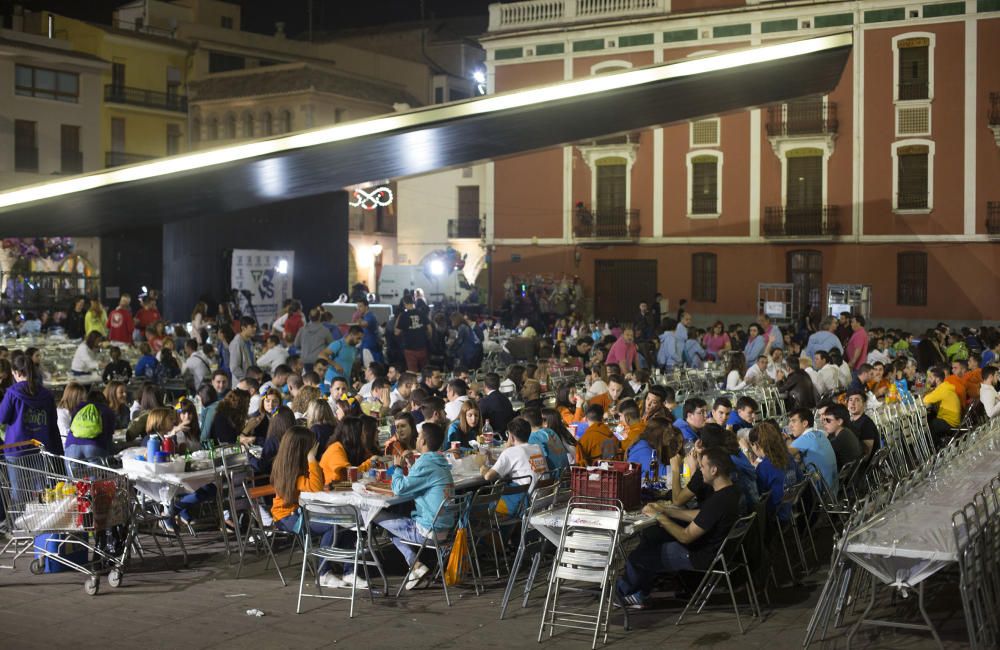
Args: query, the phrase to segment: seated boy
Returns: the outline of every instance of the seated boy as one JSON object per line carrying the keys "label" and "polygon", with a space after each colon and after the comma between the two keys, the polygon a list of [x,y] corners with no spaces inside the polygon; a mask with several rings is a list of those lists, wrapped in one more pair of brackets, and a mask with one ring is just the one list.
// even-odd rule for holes
{"label": "seated boy", "polygon": [[444,429],[436,423],[426,423],[421,429],[414,448],[421,454],[410,468],[407,476],[402,469],[409,452],[394,456],[394,470],[392,476],[392,490],[398,496],[413,497],[416,507],[409,518],[384,511],[376,517],[375,522],[390,533],[396,546],[412,569],[405,586],[408,591],[418,586],[429,572],[429,568],[418,560],[416,547],[405,544],[403,540],[420,544],[433,533],[443,538],[455,524],[454,517],[445,512],[435,521],[436,516],[442,503],[454,495],[454,481],[449,464],[442,454],[437,452],[444,440]]}
{"label": "seated boy", "polygon": [[[539,477],[547,472],[548,468],[543,451],[538,445],[529,443],[531,432],[531,424],[521,416],[509,421],[507,428],[508,437],[507,446],[501,454],[492,468],[481,467],[481,473],[487,481],[493,482],[503,479],[514,479],[518,485],[528,485],[528,493],[532,492]],[[508,515],[517,512],[526,493],[519,493],[503,496],[496,509],[497,515]]]}
{"label": "seated boy", "polygon": [[577,465],[586,467],[593,465],[599,460],[621,460],[622,456],[621,446],[618,440],[607,425],[603,422],[604,410],[598,405],[591,405],[586,412],[587,429],[581,438],[577,447]]}

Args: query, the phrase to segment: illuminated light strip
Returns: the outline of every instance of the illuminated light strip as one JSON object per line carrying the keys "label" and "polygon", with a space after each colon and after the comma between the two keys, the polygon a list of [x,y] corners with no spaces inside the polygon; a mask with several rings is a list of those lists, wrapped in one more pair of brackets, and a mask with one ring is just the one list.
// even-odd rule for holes
{"label": "illuminated light strip", "polygon": [[354,191],[355,199],[348,204],[353,207],[359,207],[365,210],[374,210],[378,207],[388,207],[392,202],[394,197],[390,188],[385,186],[376,187],[371,193],[359,188]]}
{"label": "illuminated light strip", "polygon": [[658,81],[754,65],[852,45],[852,33],[846,33],[728,52],[703,58],[658,65],[651,67],[504,93],[465,101],[452,105],[425,107],[399,114],[317,129],[281,137],[170,157],[107,171],[33,185],[0,193],[0,209],[118,184],[144,180],[185,171],[191,171],[288,151],[404,129],[410,129],[443,121],[487,114],[647,84]]}

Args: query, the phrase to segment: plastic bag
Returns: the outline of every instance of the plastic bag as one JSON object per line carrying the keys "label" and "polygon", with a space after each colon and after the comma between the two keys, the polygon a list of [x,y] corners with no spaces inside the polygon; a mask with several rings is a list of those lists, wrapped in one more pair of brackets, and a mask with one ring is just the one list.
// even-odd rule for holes
{"label": "plastic bag", "polygon": [[449,556],[444,577],[445,583],[449,586],[457,585],[465,574],[471,570],[467,557],[469,541],[468,538],[468,531],[463,527],[457,531]]}

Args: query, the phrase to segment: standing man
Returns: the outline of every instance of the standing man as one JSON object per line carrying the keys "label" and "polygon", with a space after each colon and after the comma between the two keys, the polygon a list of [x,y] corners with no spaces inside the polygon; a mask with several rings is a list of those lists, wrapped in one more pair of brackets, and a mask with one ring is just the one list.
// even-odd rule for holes
{"label": "standing man", "polygon": [[827,316],[822,322],[819,330],[810,336],[803,356],[812,359],[817,351],[829,352],[831,349],[835,348],[843,352],[842,344],[836,333],[838,320],[832,316]]}
{"label": "standing man", "polygon": [[606,363],[608,365],[617,363],[625,374],[633,372],[638,369],[638,352],[636,344],[634,342],[635,336],[633,328],[627,327],[623,329],[622,334],[611,347],[606,358]]}
{"label": "standing man", "polygon": [[240,321],[240,332],[232,340],[229,345],[230,359],[230,367],[233,383],[238,383],[244,379],[248,369],[256,363],[253,344],[253,339],[257,330],[257,324],[255,319],[249,316],[241,316]]}
{"label": "standing man", "polygon": [[420,372],[428,362],[428,342],[433,332],[429,320],[423,311],[416,309],[413,295],[405,292],[403,300],[404,310],[397,319],[394,329],[394,334],[401,339],[404,356],[408,372]]}
{"label": "standing man", "polygon": [[325,383],[331,384],[335,378],[342,378],[350,382],[350,377],[357,353],[357,348],[361,341],[363,334],[362,328],[356,325],[351,325],[347,334],[341,339],[334,341],[320,354],[320,358],[327,360],[330,364],[325,373]]}
{"label": "standing man", "polygon": [[309,321],[297,333],[294,340],[294,346],[299,350],[300,356],[306,370],[310,370],[322,351],[333,341],[333,337],[329,329],[324,326],[321,321],[324,310],[320,307],[316,307],[309,313]]}
{"label": "standing man", "polygon": [[846,348],[846,360],[848,364],[853,371],[858,371],[862,365],[867,362],[868,350],[868,335],[864,328],[865,324],[864,316],[858,315],[852,317],[851,322],[852,333],[848,341]]}
{"label": "standing man", "polygon": [[376,317],[370,310],[369,302],[365,297],[357,301],[357,310],[354,316],[354,323],[363,329],[363,336],[361,344],[362,360],[363,365],[366,369],[373,361],[383,363],[383,358],[379,334],[379,325]]}
{"label": "standing man", "polygon": [[641,342],[651,339],[654,335],[656,323],[655,317],[646,301],[642,301],[639,305],[639,313],[636,319],[635,326],[635,336]]}
{"label": "standing man", "polygon": [[484,423],[489,423],[496,435],[506,436],[508,423],[516,416],[508,398],[499,391],[501,379],[497,373],[488,373],[484,379],[485,394],[479,402],[481,416]]}
{"label": "standing man", "polygon": [[108,337],[110,341],[131,345],[133,341],[132,338],[135,327],[133,319],[129,308],[131,300],[129,293],[123,293],[120,297],[119,303],[117,308],[111,311],[108,318],[107,325],[109,333]]}
{"label": "standing man", "polygon": [[135,341],[145,340],[145,334],[148,327],[157,321],[161,320],[161,316],[156,306],[155,299],[151,296],[147,296],[142,301],[141,308],[136,312],[135,319]]}

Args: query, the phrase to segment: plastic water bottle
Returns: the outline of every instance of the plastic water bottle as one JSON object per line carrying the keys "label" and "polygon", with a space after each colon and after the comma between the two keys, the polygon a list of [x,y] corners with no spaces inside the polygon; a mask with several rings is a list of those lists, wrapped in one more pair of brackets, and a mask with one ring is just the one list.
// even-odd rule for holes
{"label": "plastic water bottle", "polygon": [[482,434],[486,445],[492,445],[494,436],[492,426],[488,420],[484,422],[482,430]]}
{"label": "plastic water bottle", "polygon": [[146,457],[149,462],[154,462],[160,449],[160,442],[159,437],[152,434],[147,442],[146,451]]}

